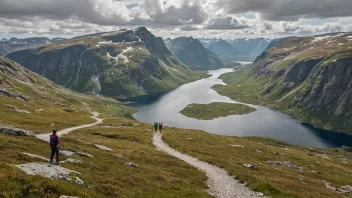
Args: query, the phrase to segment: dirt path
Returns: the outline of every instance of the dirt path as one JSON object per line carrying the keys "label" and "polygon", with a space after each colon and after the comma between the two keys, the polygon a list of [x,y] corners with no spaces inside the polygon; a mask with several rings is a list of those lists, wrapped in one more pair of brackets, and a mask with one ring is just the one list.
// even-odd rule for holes
{"label": "dirt path", "polygon": [[159,151],[161,150],[190,164],[193,166],[206,173],[208,177],[207,183],[210,188],[206,191],[210,194],[219,198],[248,198],[263,197],[262,193],[252,191],[237,181],[224,170],[208,163],[199,160],[195,158],[185,154],[179,152],[170,147],[164,142],[163,143],[162,137],[160,133],[154,133],[153,139],[153,143]]}
{"label": "dirt path", "polygon": [[[98,118],[99,114],[98,112],[92,112],[93,116],[91,118],[95,119],[96,121],[96,122],[89,124],[81,125],[69,128],[64,129],[57,132],[57,135],[60,137],[65,134],[67,134],[71,132],[72,131],[83,128],[91,127],[98,124],[102,123],[103,119]],[[50,136],[53,133],[48,133],[46,134],[40,134],[36,135],[36,138],[49,142]]]}

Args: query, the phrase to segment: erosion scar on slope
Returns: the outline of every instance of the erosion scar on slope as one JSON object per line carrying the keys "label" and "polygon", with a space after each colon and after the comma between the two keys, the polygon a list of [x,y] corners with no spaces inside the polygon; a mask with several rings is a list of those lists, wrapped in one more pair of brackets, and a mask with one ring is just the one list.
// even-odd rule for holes
{"label": "erosion scar on slope", "polygon": [[199,160],[195,158],[185,154],[179,152],[168,146],[162,139],[162,135],[159,133],[154,133],[153,139],[153,143],[159,151],[161,150],[190,164],[193,166],[206,173],[208,178],[207,183],[210,188],[206,191],[212,195],[221,198],[232,198],[236,197],[241,198],[247,198],[262,197],[262,193],[252,191],[242,184],[237,181],[231,176],[225,170],[205,162]]}

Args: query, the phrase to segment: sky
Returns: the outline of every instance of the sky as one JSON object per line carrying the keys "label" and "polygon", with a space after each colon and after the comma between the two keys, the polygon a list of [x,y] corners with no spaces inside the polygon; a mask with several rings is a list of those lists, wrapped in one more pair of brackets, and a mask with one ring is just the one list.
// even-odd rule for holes
{"label": "sky", "polygon": [[145,26],[154,34],[165,38],[169,37],[188,36],[210,38],[228,38],[261,37],[274,38],[294,35],[299,36],[313,35],[331,32],[345,32],[352,31],[352,0],[0,0],[0,38],[45,36],[50,38],[55,37],[69,38],[92,33],[118,30],[124,28],[132,28],[140,26]]}

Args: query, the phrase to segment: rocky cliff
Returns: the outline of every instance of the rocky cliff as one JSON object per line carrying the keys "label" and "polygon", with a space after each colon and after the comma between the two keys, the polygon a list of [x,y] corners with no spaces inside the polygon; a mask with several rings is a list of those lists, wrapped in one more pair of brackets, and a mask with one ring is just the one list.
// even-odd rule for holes
{"label": "rocky cliff", "polygon": [[199,79],[199,75],[180,63],[178,61],[165,46],[163,40],[154,36],[145,27],[142,27],[131,30],[123,30],[84,36],[71,39],[55,44],[51,44],[34,50],[26,50],[13,53],[6,56],[21,64],[27,68],[57,83],[66,87],[80,92],[100,94],[114,97],[115,98],[125,98],[170,90],[184,83]]}
{"label": "rocky cliff", "polygon": [[236,63],[230,63],[223,61],[214,53],[205,48],[201,42],[197,39],[190,37],[179,37],[174,39],[170,39],[166,41],[168,49],[178,58],[178,60],[187,65],[193,69],[216,69],[226,67],[234,66]]}
{"label": "rocky cliff", "polygon": [[[352,132],[352,38],[352,33],[338,33],[309,37],[284,39],[274,44],[257,58],[253,65],[235,75],[236,76],[243,75],[241,80],[235,80],[235,76],[225,75],[223,76],[237,94],[231,96],[244,99],[244,87],[251,88],[257,90],[256,96],[260,96],[259,99],[260,103],[279,109],[315,126],[322,127],[329,129]],[[241,93],[234,87],[243,84]],[[258,87],[264,88],[262,92],[258,91]],[[220,92],[226,89],[218,87]]]}

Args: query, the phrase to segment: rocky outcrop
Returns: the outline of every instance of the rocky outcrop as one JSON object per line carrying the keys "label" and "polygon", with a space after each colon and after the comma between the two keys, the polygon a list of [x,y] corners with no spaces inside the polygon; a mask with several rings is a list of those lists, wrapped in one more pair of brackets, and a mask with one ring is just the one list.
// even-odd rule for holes
{"label": "rocky outcrop", "polygon": [[35,136],[35,134],[31,131],[29,131],[21,129],[11,126],[2,125],[2,127],[0,124],[0,132],[8,135],[21,136]]}
{"label": "rocky outcrop", "polygon": [[185,83],[199,79],[198,75],[182,64],[176,59],[166,47],[162,39],[156,37],[143,27],[135,29],[111,32],[79,37],[52,44],[33,50],[20,51],[7,55],[7,57],[21,64],[32,71],[45,77],[61,85],[76,91],[87,93],[99,94],[111,96],[117,98],[126,98],[167,91]]}

